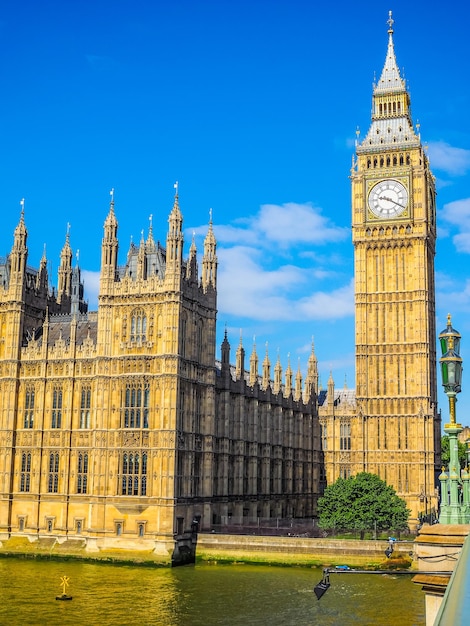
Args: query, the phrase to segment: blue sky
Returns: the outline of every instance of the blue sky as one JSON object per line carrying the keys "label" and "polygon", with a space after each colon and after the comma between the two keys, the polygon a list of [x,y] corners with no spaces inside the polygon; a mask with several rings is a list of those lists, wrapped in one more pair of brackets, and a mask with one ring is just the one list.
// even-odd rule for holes
{"label": "blue sky", "polygon": [[[0,209],[2,217],[0,255],[8,254],[24,196],[30,265],[37,266],[45,243],[54,282],[68,221],[72,248],[78,250],[91,308],[95,308],[103,221],[108,211],[109,189],[115,188],[116,212],[119,222],[120,260],[123,264],[131,236],[138,240],[152,213],[154,234],[164,243],[175,183],[178,179],[187,253],[194,230],[199,251],[212,207],[219,259],[218,342],[227,326],[233,359],[241,328],[248,355],[255,336],[258,353],[262,360],[267,345],[273,365],[279,352],[282,364],[305,370],[313,336],[324,387],[331,369],[337,386],[354,387],[354,316],[349,173],[357,126],[363,138],[369,127],[373,78],[379,76],[386,56],[388,9],[393,9],[397,61],[409,84],[414,120],[428,149],[438,191],[439,235],[436,260],[437,329],[444,329],[448,311],[462,334],[464,366],[470,355],[470,115],[470,89],[467,42],[470,7],[463,0],[446,6],[436,0],[321,3],[307,0],[169,1],[131,0],[4,1],[0,13]],[[457,419],[469,425],[470,384],[465,378],[457,409]],[[445,422],[448,402],[440,399]]]}

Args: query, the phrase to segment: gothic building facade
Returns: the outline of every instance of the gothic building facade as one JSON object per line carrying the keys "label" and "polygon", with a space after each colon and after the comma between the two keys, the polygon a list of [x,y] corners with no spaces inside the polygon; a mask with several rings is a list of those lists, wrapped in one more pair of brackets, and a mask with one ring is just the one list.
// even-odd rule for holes
{"label": "gothic building facade", "polygon": [[241,339],[232,365],[227,334],[222,344],[220,360],[216,360],[217,266],[216,243],[211,222],[204,243],[200,273],[194,240],[184,259],[182,217],[177,193],[170,214],[165,248],[154,240],[152,227],[138,245],[131,244],[124,267],[118,264],[118,226],[112,198],[102,241],[98,311],[88,312],[78,265],[74,267],[68,234],[61,254],[57,290],[50,288],[45,253],[36,271],[27,266],[27,235],[23,211],[9,256],[0,260],[0,540],[16,534],[34,537],[81,538],[90,550],[111,547],[149,548],[168,555],[175,541],[196,520],[204,531],[233,520],[250,525],[259,518],[315,517],[318,495],[326,483],[364,471],[376,473],[405,497],[414,517],[436,506],[436,470],[440,465],[440,420],[436,408],[434,259],[436,232],[435,184],[425,151],[411,120],[410,96],[396,64],[391,16],[387,54],[380,80],[374,85],[372,119],[368,133],[357,145],[352,170],[352,228],[355,258],[356,355],[356,390],[336,388],[331,374],[326,389],[319,389],[317,361],[312,347],[305,380],[289,366],[283,373],[279,359],[272,368],[267,352],[260,366],[255,346],[247,364]]}
{"label": "gothic building facade", "polygon": [[221,361],[215,362],[217,262],[215,239],[211,222],[204,243],[200,276],[194,240],[184,260],[182,218],[177,194],[170,214],[166,248],[154,241],[152,227],[138,246],[132,244],[124,267],[118,265],[118,228],[113,199],[103,229],[98,312],[87,312],[79,266],[73,267],[68,233],[61,255],[57,294],[49,286],[45,254],[37,271],[27,266],[27,235],[23,212],[15,232],[12,251],[0,266],[0,539],[17,533],[33,537],[84,538],[88,549],[122,547],[149,548],[167,555],[172,549],[175,536],[181,536],[196,519],[203,531],[236,517],[239,523],[251,524],[260,517],[313,517],[319,488],[319,428],[316,416],[317,361],[312,353],[305,389],[299,372],[294,385],[290,366],[283,381],[279,362],[271,381],[269,357],[265,358],[260,376],[255,348],[250,358],[250,372],[245,371],[243,345],[238,347],[236,368],[231,367],[228,337],[223,341]]}

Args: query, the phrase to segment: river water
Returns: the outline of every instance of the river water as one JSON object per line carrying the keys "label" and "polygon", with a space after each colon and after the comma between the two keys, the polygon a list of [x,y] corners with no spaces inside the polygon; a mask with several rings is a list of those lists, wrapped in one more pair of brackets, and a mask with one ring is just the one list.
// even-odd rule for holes
{"label": "river water", "polygon": [[[390,576],[355,574],[331,574],[331,588],[318,602],[312,588],[322,579],[321,569],[236,565],[200,565],[175,568],[150,568],[76,562],[40,561],[10,558],[0,558],[0,625],[64,626],[81,624],[85,626],[150,625],[167,626],[258,625],[281,626],[349,626],[421,626],[425,625],[424,594],[419,587],[411,582],[411,576]],[[68,576],[71,581],[67,591],[74,599],[68,602],[55,601],[55,597],[63,592],[60,586],[61,576]]]}

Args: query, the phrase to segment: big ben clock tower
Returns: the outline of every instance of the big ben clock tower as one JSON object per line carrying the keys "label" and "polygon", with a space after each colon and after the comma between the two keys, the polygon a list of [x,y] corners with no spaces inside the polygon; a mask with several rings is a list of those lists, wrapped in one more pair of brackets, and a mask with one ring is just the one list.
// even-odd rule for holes
{"label": "big ben clock tower", "polygon": [[437,504],[435,493],[435,470],[439,462],[440,440],[440,420],[437,415],[434,262],[436,233],[434,180],[420,136],[413,128],[409,94],[396,62],[393,38],[393,22],[390,11],[387,56],[379,81],[374,84],[371,125],[365,138],[358,143],[352,171],[352,226],[355,255],[356,413],[352,425],[351,459],[353,471],[367,471],[377,474],[395,489],[406,500],[414,519],[421,513],[430,513]]}

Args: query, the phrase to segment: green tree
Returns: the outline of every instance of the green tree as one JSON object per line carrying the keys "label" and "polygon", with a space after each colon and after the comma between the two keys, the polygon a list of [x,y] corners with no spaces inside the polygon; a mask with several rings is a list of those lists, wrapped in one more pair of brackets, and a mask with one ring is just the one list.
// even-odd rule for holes
{"label": "green tree", "polygon": [[336,482],[326,488],[323,496],[318,500],[319,526],[323,528],[352,529],[359,531],[362,540],[367,530],[385,530],[392,529],[396,531],[406,530],[410,513],[404,500],[398,497],[394,489],[376,475],[367,472],[363,472],[347,479],[339,478]]}
{"label": "green tree", "polygon": [[[447,468],[449,464],[450,460],[450,454],[449,439],[448,435],[444,435],[441,439],[441,456],[442,464]],[[458,440],[458,456],[461,468],[466,467],[467,463],[466,445]]]}

